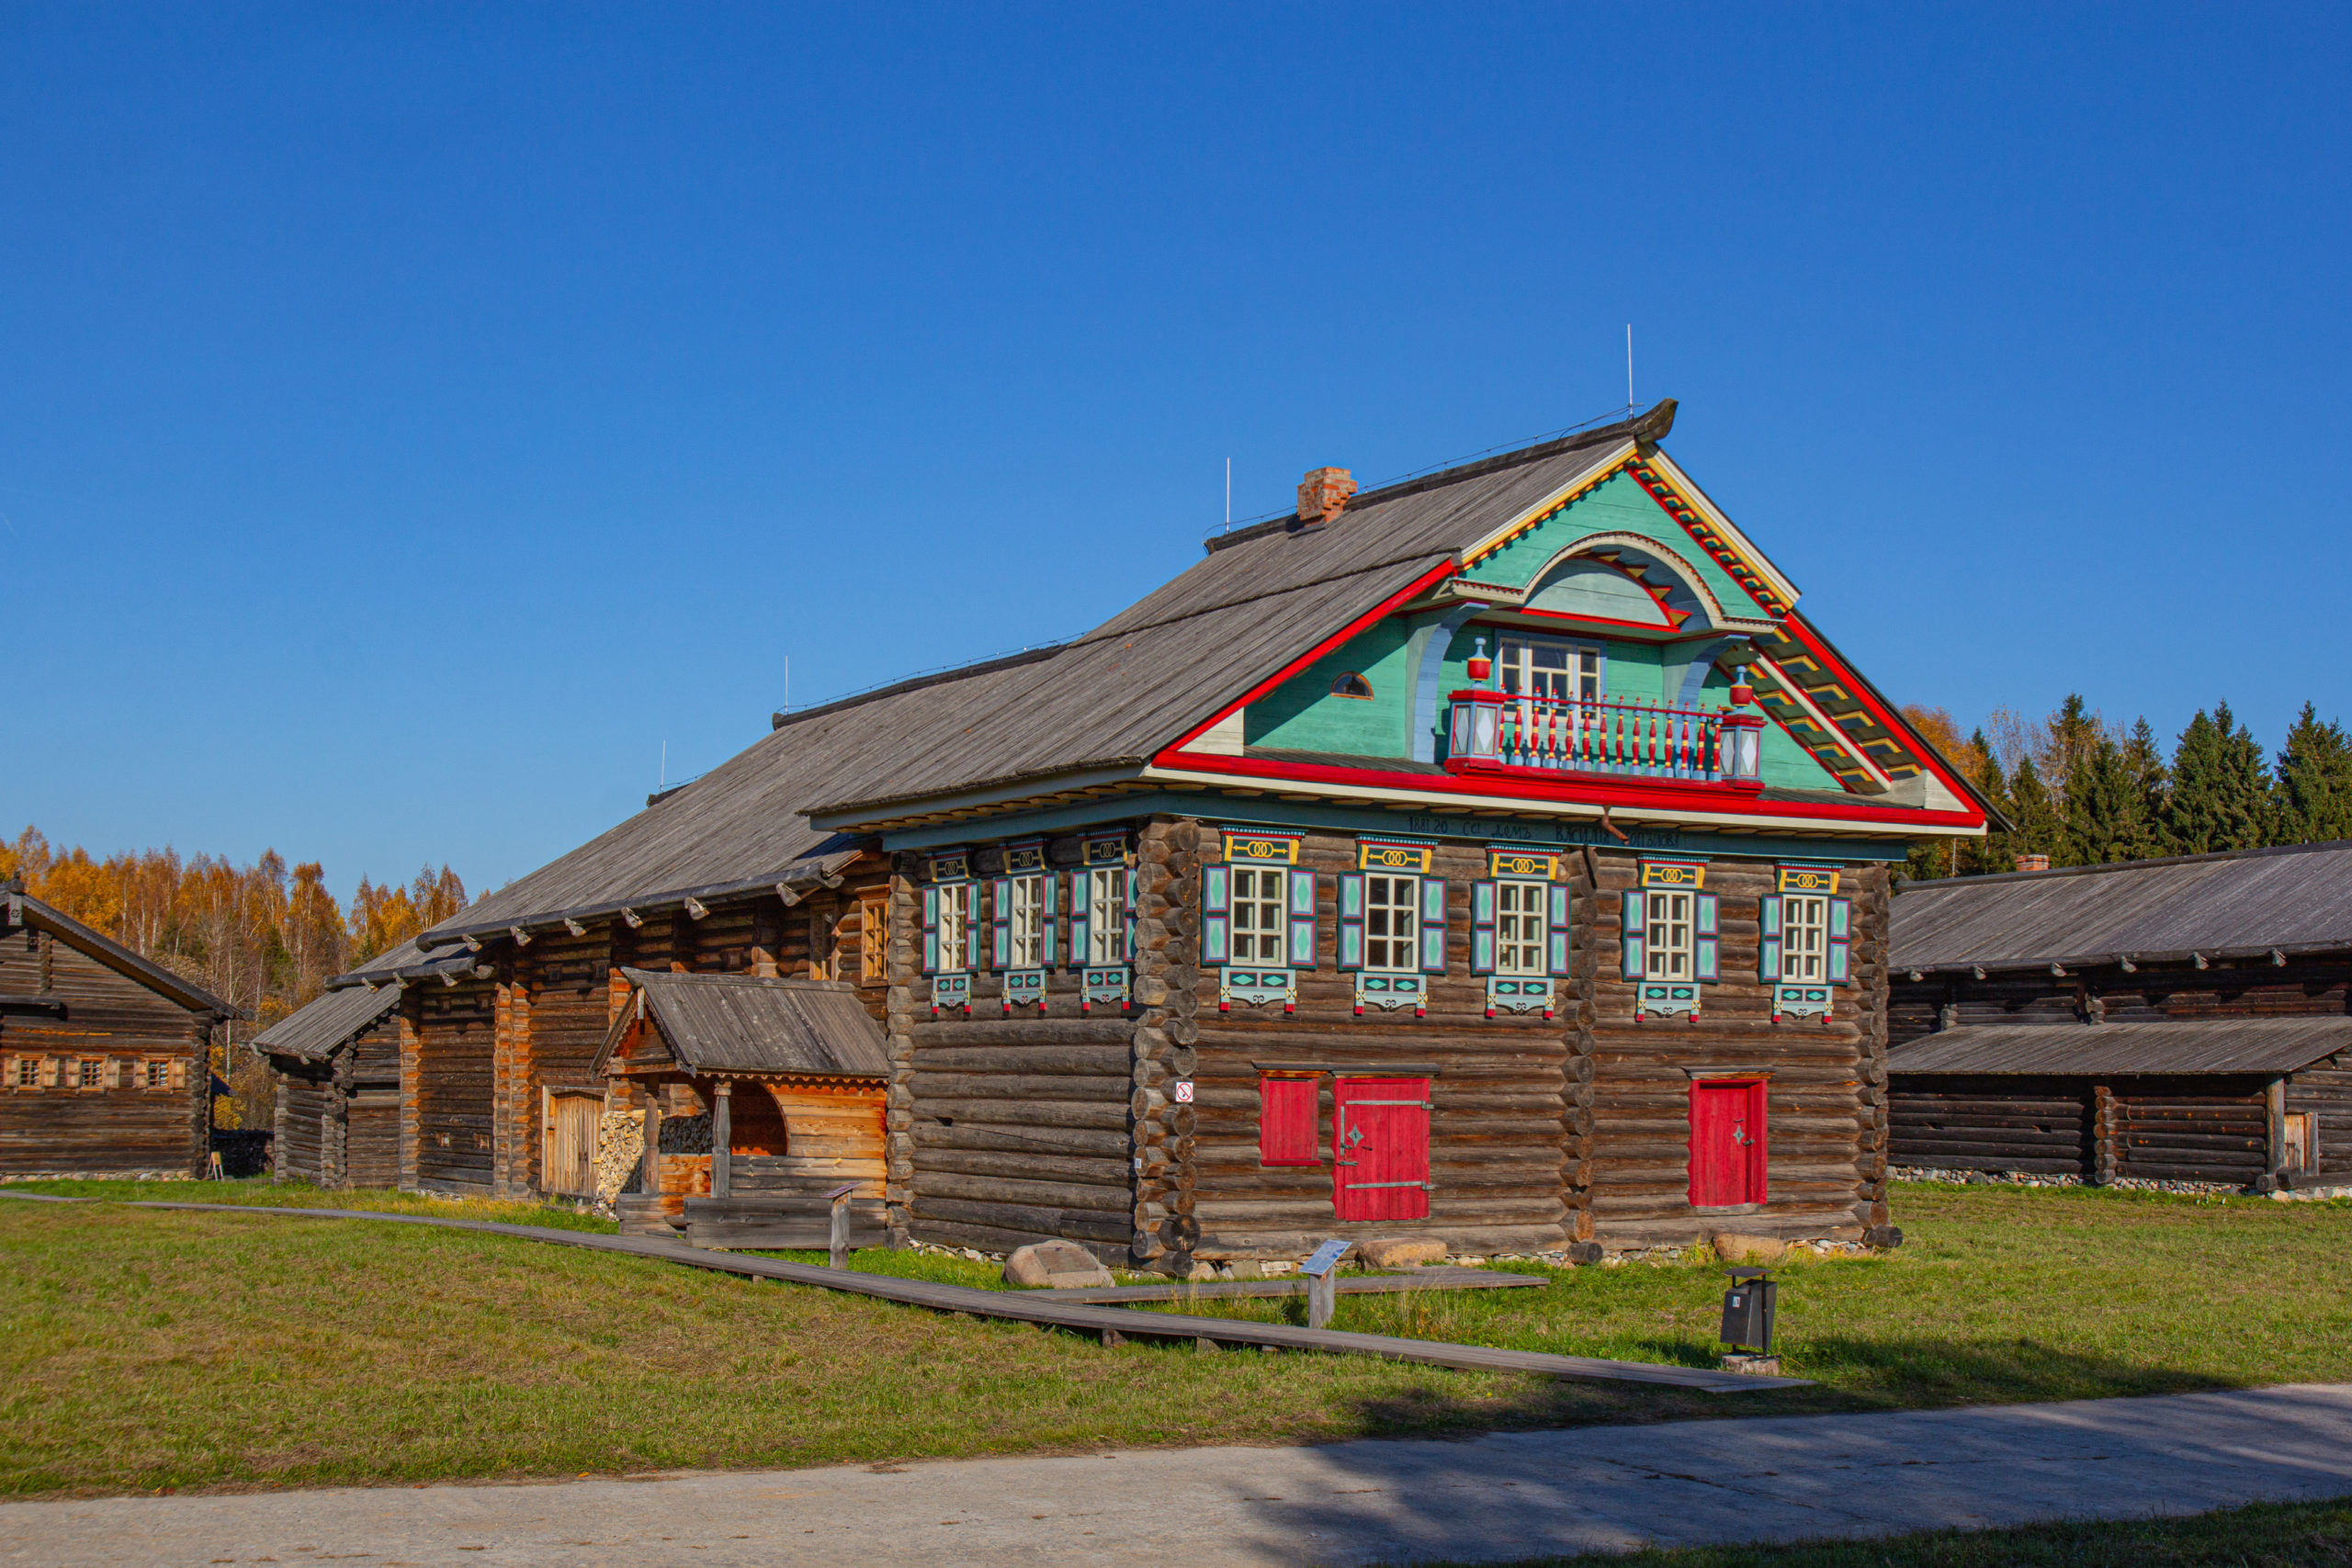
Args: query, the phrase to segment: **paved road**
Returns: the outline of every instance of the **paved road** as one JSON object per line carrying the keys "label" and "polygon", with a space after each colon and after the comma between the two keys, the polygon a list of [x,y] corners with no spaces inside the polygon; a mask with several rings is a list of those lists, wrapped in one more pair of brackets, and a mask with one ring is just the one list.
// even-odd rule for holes
{"label": "paved road", "polygon": [[429,1564],[742,1565],[870,1568],[904,1563],[1132,1564],[1155,1552],[1194,1568],[1406,1562],[1435,1556],[1502,1562],[1548,1552],[2007,1524],[2048,1517],[2190,1513],[2249,1501],[2352,1495],[2352,1385],[2308,1385],[2237,1393],[1854,1416],[1743,1419],[1498,1435],[1460,1441],[1369,1441],[1312,1448],[1125,1450],[1091,1456],[926,1462],[885,1471],[848,1468],[493,1486],[464,1485],[0,1505],[0,1563],[79,1565],[352,1562],[380,1568]]}

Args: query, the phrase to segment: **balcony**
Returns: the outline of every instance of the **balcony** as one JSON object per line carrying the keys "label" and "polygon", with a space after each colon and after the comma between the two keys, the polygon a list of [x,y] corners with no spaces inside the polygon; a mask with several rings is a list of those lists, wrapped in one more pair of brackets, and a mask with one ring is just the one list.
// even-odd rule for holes
{"label": "balcony", "polygon": [[1531,696],[1475,688],[1453,693],[1448,723],[1449,754],[1443,766],[1456,773],[1504,773],[1517,776],[1588,775],[1674,780],[1760,790],[1760,754],[1764,719],[1753,713],[1613,700]]}

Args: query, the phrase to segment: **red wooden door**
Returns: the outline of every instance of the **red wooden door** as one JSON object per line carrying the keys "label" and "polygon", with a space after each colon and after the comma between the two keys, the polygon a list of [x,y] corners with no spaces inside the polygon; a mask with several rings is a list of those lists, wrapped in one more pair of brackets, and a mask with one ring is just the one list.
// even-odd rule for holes
{"label": "red wooden door", "polygon": [[1732,1080],[1702,1079],[1694,1081],[1690,1089],[1690,1201],[1695,1206],[1722,1207],[1766,1202],[1767,1141],[1766,1134],[1766,1084],[1760,1079]]}
{"label": "red wooden door", "polygon": [[1366,1221],[1421,1219],[1429,1214],[1429,1164],[1430,1080],[1422,1078],[1341,1078],[1334,1085],[1334,1204],[1338,1219]]}

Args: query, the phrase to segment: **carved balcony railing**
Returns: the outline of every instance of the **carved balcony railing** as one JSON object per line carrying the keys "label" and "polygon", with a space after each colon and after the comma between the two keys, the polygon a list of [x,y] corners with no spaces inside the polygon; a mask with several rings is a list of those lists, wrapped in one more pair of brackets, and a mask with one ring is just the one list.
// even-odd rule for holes
{"label": "carved balcony railing", "polygon": [[1754,714],[1657,703],[1533,696],[1476,689],[1453,692],[1449,716],[1447,769],[1456,773],[1503,771],[1526,774],[1577,773],[1657,778],[1760,788],[1761,716]]}

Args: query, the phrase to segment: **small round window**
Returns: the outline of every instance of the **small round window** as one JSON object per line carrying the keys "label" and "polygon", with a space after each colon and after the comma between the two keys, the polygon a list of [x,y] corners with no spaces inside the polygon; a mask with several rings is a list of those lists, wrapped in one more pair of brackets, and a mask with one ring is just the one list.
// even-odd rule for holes
{"label": "small round window", "polygon": [[1341,674],[1334,682],[1331,689],[1335,696],[1368,700],[1374,697],[1374,691],[1368,681],[1359,673],[1351,671]]}

